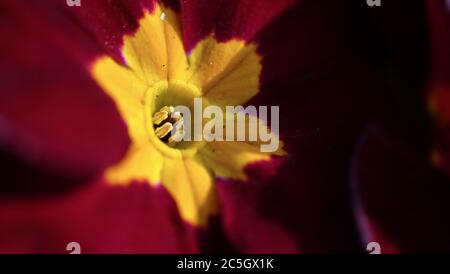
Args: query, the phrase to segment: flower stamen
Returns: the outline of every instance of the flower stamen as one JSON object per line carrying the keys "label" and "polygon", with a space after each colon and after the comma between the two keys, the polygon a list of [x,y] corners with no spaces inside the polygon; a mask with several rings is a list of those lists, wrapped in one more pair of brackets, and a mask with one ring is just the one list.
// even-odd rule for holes
{"label": "flower stamen", "polygon": [[170,122],[166,122],[163,126],[157,128],[155,132],[158,138],[163,139],[165,137],[172,131],[173,127],[171,123]]}
{"label": "flower stamen", "polygon": [[183,127],[183,118],[180,112],[176,112],[172,106],[165,106],[159,110],[161,111],[156,112],[153,117],[153,123],[155,131],[156,136],[161,140],[166,143],[171,144],[175,142],[180,142],[183,138],[185,134]]}

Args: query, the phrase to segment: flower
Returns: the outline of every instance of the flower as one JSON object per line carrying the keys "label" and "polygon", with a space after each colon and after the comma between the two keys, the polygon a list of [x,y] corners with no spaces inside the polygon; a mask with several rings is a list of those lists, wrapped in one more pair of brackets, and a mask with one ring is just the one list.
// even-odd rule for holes
{"label": "flower", "polygon": [[[414,4],[426,10],[419,21],[427,21],[428,30],[419,36],[422,46],[408,51],[413,64],[409,64],[411,74],[419,72],[420,77],[411,85],[416,91],[409,89],[404,96],[409,102],[413,96],[421,100],[405,114],[399,109],[405,107],[400,105],[394,112],[398,118],[390,118],[390,122],[383,121],[369,127],[364,132],[355,151],[352,169],[354,182],[355,202],[360,229],[366,242],[378,242],[383,248],[383,253],[445,253],[449,251],[450,243],[447,232],[450,227],[448,220],[442,216],[448,216],[450,208],[447,197],[449,192],[447,159],[448,153],[446,147],[449,140],[447,131],[448,117],[448,82],[450,74],[448,48],[450,41],[448,33],[450,14],[446,8],[446,1],[430,1]],[[405,82],[411,81],[411,77],[401,80]],[[391,125],[396,124],[397,129]],[[425,72],[428,77],[424,77]]]}
{"label": "flower", "polygon": [[226,106],[243,105],[259,92],[259,77],[261,70],[261,62],[255,45],[246,45],[245,41],[235,40],[219,42],[212,35],[199,42],[189,55],[185,52],[177,14],[169,8],[156,3],[151,11],[145,13],[135,34],[125,37],[122,51],[127,67],[120,65],[110,57],[101,57],[93,63],[92,70],[93,76],[116,103],[122,116],[126,122],[132,143],[125,158],[120,162],[106,171],[106,180],[114,184],[128,184],[134,181],[143,181],[156,185],[161,182],[175,199],[183,219],[193,224],[205,226],[210,215],[217,213],[218,207],[213,178],[217,177],[246,180],[245,166],[260,161],[270,161],[270,155],[259,151],[258,143],[254,144],[239,142],[194,142],[180,149],[169,146],[158,139],[151,118],[155,112],[167,105],[194,105],[194,97],[202,97],[211,105],[219,106],[225,111]]}
{"label": "flower", "polygon": [[[445,251],[450,246],[444,235],[448,228],[446,221],[448,184],[445,147],[446,137],[438,132],[431,143],[424,92],[427,80],[427,61],[428,25],[420,1],[383,2],[382,7],[368,8],[363,1],[301,0],[160,0],[115,0],[81,1],[81,7],[68,6],[65,0],[5,0],[0,3],[0,47],[0,162],[2,177],[0,185],[0,241],[1,253],[68,253],[66,247],[69,242],[79,242],[82,253],[194,253],[207,252],[286,253],[365,252],[368,241],[379,241],[383,252]],[[253,144],[241,142],[171,142],[168,132],[186,118],[181,116],[160,124],[176,105],[190,105],[193,99],[201,97],[205,105],[279,106],[281,150],[264,154]],[[444,0],[426,3],[430,18],[433,68],[429,96],[437,129],[445,121],[446,59],[446,39],[439,20],[444,20]],[[401,12],[405,6],[411,7],[408,13]]]}
{"label": "flower", "polygon": [[[262,14],[256,9],[254,15],[258,23],[242,29],[241,35],[234,34],[228,39],[225,34],[209,29],[188,32],[198,37],[189,40],[181,31],[185,32],[197,22],[188,23],[180,15],[180,7],[171,3],[130,1],[100,1],[85,3],[80,7],[67,7],[64,0],[45,4],[37,2],[5,2],[1,8],[21,19],[19,24],[2,13],[5,33],[13,29],[11,39],[2,44],[7,71],[20,81],[4,82],[2,105],[2,145],[8,149],[1,161],[10,164],[9,183],[4,188],[0,216],[13,220],[0,229],[11,237],[1,239],[1,250],[7,252],[64,252],[67,239],[80,242],[85,252],[192,252],[220,248],[221,230],[217,225],[220,206],[226,205],[216,190],[216,180],[255,181],[248,169],[251,165],[261,165],[260,177],[273,174],[277,163],[270,154],[260,153],[256,144],[237,142],[193,142],[182,149],[169,146],[157,138],[151,120],[153,114],[162,108],[161,98],[168,99],[171,105],[190,104],[194,96],[203,96],[204,102],[220,106],[244,104],[259,92],[262,67],[262,55],[256,51],[258,46],[249,39],[295,2],[289,1],[279,4],[264,3],[272,8]],[[47,239],[42,245],[27,240],[22,243],[16,239],[32,234]],[[27,39],[34,39],[33,28],[43,31],[31,49]],[[210,246],[202,247],[198,236],[212,238]],[[280,228],[270,224],[270,231],[284,235]],[[27,213],[23,215],[14,213],[22,205]],[[187,9],[199,3],[185,2],[183,8]],[[16,230],[25,223],[29,230]],[[85,229],[76,229],[76,224],[84,224]],[[74,226],[73,232],[61,228]],[[200,25],[206,27],[208,19]],[[29,71],[37,75],[30,78]],[[39,24],[32,23],[38,18]]]}

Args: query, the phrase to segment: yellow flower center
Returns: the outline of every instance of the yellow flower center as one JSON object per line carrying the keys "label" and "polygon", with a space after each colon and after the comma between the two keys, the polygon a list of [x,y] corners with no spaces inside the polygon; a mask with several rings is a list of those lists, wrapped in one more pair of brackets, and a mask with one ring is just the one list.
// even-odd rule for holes
{"label": "yellow flower center", "polygon": [[198,43],[190,54],[185,53],[177,14],[164,6],[156,5],[152,12],[147,12],[141,20],[139,29],[132,35],[125,36],[122,51],[127,66],[120,65],[107,55],[94,61],[91,71],[94,78],[115,103],[128,128],[128,132],[132,142],[126,156],[117,164],[107,169],[104,174],[106,181],[113,185],[127,185],[134,181],[148,183],[154,186],[162,184],[173,197],[182,218],[189,223],[200,226],[205,226],[210,218],[220,212],[214,182],[215,177],[227,178],[244,181],[248,179],[244,169],[248,164],[260,161],[270,161],[273,155],[283,155],[282,149],[274,153],[260,153],[260,142],[208,142],[204,141],[174,142],[168,132],[172,130],[183,117],[172,120],[165,116],[173,111],[170,107],[181,105],[193,108],[194,98],[203,98],[204,104],[218,106],[223,109],[227,106],[236,106],[244,104],[259,92],[259,78],[261,71],[261,58],[256,52],[256,45],[239,40],[231,40],[223,43],[210,36]]}

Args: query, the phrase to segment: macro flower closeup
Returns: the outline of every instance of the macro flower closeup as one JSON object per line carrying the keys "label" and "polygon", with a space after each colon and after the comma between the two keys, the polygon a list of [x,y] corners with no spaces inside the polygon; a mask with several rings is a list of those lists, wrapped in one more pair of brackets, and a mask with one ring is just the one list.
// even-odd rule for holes
{"label": "macro flower closeup", "polygon": [[450,250],[448,195],[450,191],[449,109],[450,99],[450,8],[445,0],[400,0],[395,3],[382,2],[381,7],[370,7],[366,1],[300,0],[5,0],[0,3],[0,149],[0,253],[69,253],[71,244],[76,243],[83,253],[366,253],[374,242],[386,253],[445,252]]}
{"label": "macro flower closeup", "polygon": [[[162,183],[172,196],[175,201],[183,219],[193,224],[205,226],[211,214],[218,212],[217,200],[212,178],[217,177],[246,180],[245,168],[247,164],[272,160],[269,154],[260,152],[258,146],[243,142],[217,142],[209,143],[197,141],[171,147],[160,140],[164,132],[158,136],[158,130],[162,131],[164,122],[172,111],[163,111],[173,105],[192,105],[195,98],[204,98],[209,104],[223,107],[244,104],[259,91],[260,60],[255,46],[245,45],[245,41],[233,40],[219,43],[214,36],[210,36],[199,42],[188,56],[183,45],[177,14],[173,10],[155,3],[139,22],[139,29],[130,37],[125,37],[122,52],[127,67],[118,63],[108,56],[95,61],[92,70],[94,78],[115,101],[127,125],[130,138],[132,142],[124,159],[115,166],[110,167],[106,172],[105,179],[113,184],[128,184],[134,180],[139,180],[155,185]],[[158,121],[158,114],[153,115],[159,109],[166,114]],[[156,122],[163,126],[154,129]]]}

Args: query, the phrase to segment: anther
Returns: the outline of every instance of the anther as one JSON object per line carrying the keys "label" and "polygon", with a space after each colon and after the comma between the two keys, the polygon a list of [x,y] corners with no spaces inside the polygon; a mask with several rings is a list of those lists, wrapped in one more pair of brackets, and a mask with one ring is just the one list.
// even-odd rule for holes
{"label": "anther", "polygon": [[155,114],[153,118],[153,121],[154,125],[159,125],[170,116],[167,115],[169,115],[168,112],[164,111],[161,111],[156,113]]}
{"label": "anther", "polygon": [[183,127],[183,117],[180,112],[176,112],[172,106],[165,106],[153,115],[153,123],[155,131],[156,136],[164,142],[169,143],[167,144],[172,144],[176,142],[180,142],[183,138],[185,134]]}
{"label": "anther", "polygon": [[168,135],[172,130],[173,128],[172,123],[171,125],[169,121],[162,126],[158,128],[157,128],[155,132],[158,138],[162,139]]}

